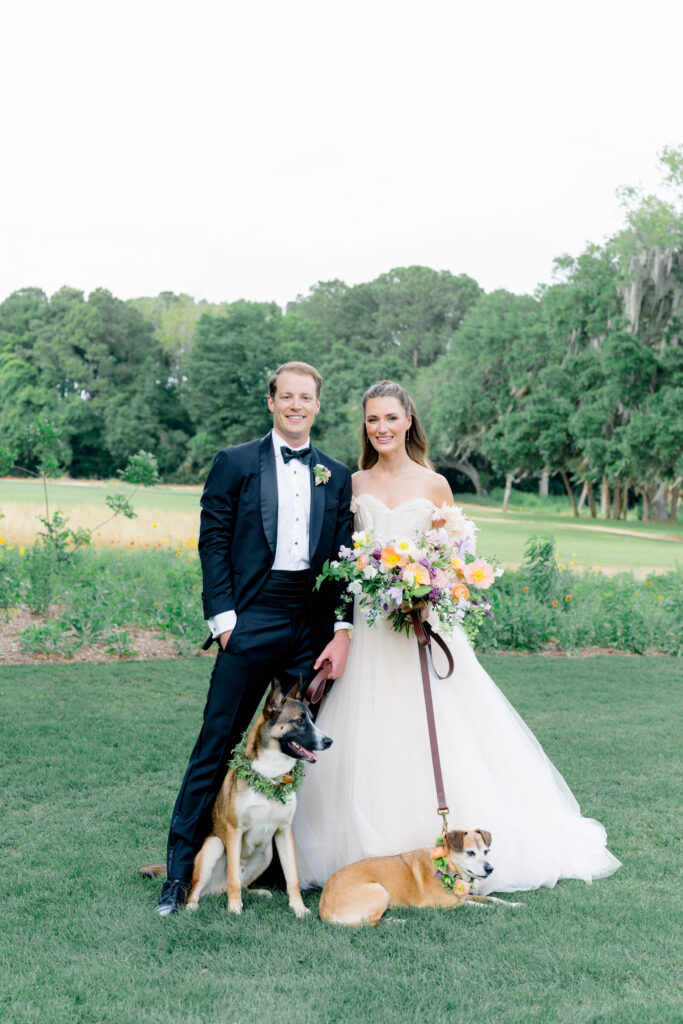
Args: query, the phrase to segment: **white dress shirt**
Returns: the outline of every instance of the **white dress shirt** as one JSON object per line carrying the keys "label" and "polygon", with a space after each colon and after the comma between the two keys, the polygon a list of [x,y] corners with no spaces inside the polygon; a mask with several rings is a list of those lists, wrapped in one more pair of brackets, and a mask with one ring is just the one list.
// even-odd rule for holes
{"label": "white dress shirt", "polygon": [[[272,433],[277,479],[278,505],[278,522],[275,558],[272,566],[272,570],[300,571],[310,568],[309,545],[311,489],[311,475],[309,466],[294,458],[285,464],[281,451],[282,446],[290,447],[294,451],[310,447],[310,439],[298,446],[289,445],[273,428]],[[208,619],[207,623],[214,638],[236,627],[237,618],[235,610],[228,610]],[[340,628],[351,629],[350,623],[336,622],[335,631]]]}

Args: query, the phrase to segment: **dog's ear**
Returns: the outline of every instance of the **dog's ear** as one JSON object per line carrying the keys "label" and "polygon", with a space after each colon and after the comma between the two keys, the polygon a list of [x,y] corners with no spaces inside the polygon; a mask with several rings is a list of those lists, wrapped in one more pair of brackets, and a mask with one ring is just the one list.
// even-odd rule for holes
{"label": "dog's ear", "polygon": [[446,833],[444,837],[445,843],[449,848],[455,852],[462,852],[464,845],[464,838],[467,833],[463,830],[454,830]]}
{"label": "dog's ear", "polygon": [[271,718],[276,716],[281,709],[285,699],[279,680],[274,678],[272,683],[271,690],[266,700],[264,708],[264,714],[266,718]]}
{"label": "dog's ear", "polygon": [[303,678],[301,674],[298,680],[291,689],[287,692],[287,697],[296,700],[300,700],[303,684]]}
{"label": "dog's ear", "polygon": [[492,837],[491,833],[485,830],[480,829],[476,829],[482,838],[486,847],[490,847],[492,842]]}

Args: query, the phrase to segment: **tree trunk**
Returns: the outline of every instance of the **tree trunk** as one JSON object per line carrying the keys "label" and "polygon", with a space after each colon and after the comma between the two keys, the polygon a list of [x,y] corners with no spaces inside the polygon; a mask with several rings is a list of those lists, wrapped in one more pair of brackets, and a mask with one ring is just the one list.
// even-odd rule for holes
{"label": "tree trunk", "polygon": [[592,484],[588,479],[586,482],[586,487],[590,511],[591,518],[596,519],[596,512],[595,499]]}
{"label": "tree trunk", "polygon": [[621,507],[620,514],[620,518],[625,521],[627,517],[628,505],[628,495],[629,489],[628,484],[625,484],[622,490]]}
{"label": "tree trunk", "polygon": [[665,498],[667,489],[665,484],[661,483],[657,485],[655,491],[650,500],[650,508],[653,520],[663,522],[668,520],[668,512]]}
{"label": "tree trunk", "polygon": [[507,512],[509,504],[514,475],[515,474],[509,473],[506,476],[504,499],[502,510],[505,514]]}
{"label": "tree trunk", "polygon": [[620,484],[618,477],[614,484],[612,507],[612,518],[616,520],[620,518],[621,503]]}
{"label": "tree trunk", "polygon": [[606,518],[609,518],[610,502],[610,492],[609,483],[606,475],[603,474],[601,488],[601,515]]}
{"label": "tree trunk", "polygon": [[538,492],[539,496],[544,497],[548,497],[549,493],[549,473],[547,469],[544,469],[541,474],[539,480],[539,488]]}
{"label": "tree trunk", "polygon": [[476,494],[481,495],[485,493],[482,488],[478,470],[466,460],[459,460],[450,458],[439,463],[443,468],[450,468],[462,473],[468,477],[474,486]]}
{"label": "tree trunk", "polygon": [[642,495],[642,521],[647,522],[649,518],[649,506],[647,490],[646,488],[643,488]]}
{"label": "tree trunk", "polygon": [[677,512],[679,501],[680,482],[676,480],[673,485],[671,491],[670,520],[672,523],[676,523],[677,519]]}
{"label": "tree trunk", "polygon": [[585,503],[587,495],[587,481],[584,481],[578,504],[578,512],[581,512]]}
{"label": "tree trunk", "polygon": [[579,517],[576,501],[574,494],[565,470],[561,469],[561,474],[563,482],[572,506],[573,514],[575,517]]}

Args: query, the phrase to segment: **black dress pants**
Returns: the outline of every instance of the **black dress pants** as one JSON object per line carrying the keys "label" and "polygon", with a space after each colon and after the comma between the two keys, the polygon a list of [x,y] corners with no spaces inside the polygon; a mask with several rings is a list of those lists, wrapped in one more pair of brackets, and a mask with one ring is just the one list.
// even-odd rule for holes
{"label": "black dress pants", "polygon": [[193,751],[174,807],[168,841],[167,860],[168,878],[190,881],[195,856],[211,829],[211,810],[227,771],[227,765],[234,748],[249,725],[266,689],[274,677],[279,680],[284,691],[291,689],[303,676],[304,685],[311,679],[314,660],[320,652],[313,652],[311,640],[309,599],[290,601],[289,607],[272,605],[264,595],[264,603],[256,602],[240,612],[236,626],[230,637],[225,651],[219,649],[213,669],[204,714],[203,725]]}

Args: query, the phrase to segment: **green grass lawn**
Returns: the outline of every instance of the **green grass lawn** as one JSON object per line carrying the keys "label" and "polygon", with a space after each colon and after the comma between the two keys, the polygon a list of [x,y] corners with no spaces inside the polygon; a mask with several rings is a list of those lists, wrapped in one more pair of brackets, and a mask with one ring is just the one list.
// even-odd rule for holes
{"label": "green grass lawn", "polygon": [[[316,915],[297,921],[281,893],[269,901],[247,896],[242,918],[227,916],[224,896],[205,899],[197,912],[162,921],[152,911],[160,885],[136,876],[137,865],[162,859],[170,811],[199,724],[208,676],[207,662],[191,658],[165,662],[0,668],[0,767],[3,793],[0,856],[3,886],[0,938],[0,1019],[11,1024],[222,1024],[273,1021],[289,1024],[368,1021],[572,1022],[613,1022],[619,1024],[680,1021],[675,922],[681,897],[675,874],[676,805],[680,804],[677,720],[680,662],[664,657],[559,658],[513,655],[481,659],[540,739],[588,814],[606,823],[610,848],[625,864],[616,875],[589,886],[575,880],[521,895],[524,907],[401,912],[405,925],[352,931],[321,924]],[[304,898],[314,912],[318,896],[310,893]]]}

